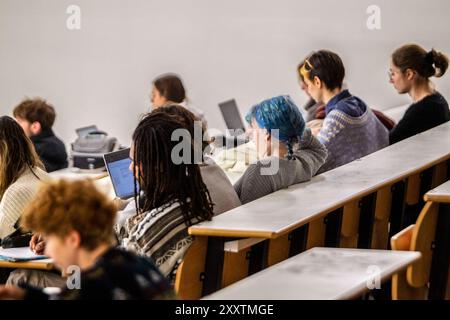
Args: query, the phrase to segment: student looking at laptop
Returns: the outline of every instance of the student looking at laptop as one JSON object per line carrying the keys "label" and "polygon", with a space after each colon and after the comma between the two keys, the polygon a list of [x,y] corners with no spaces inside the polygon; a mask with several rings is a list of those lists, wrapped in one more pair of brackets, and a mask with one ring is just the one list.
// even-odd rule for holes
{"label": "student looking at laptop", "polygon": [[[216,164],[212,158],[205,154],[205,150],[210,143],[205,135],[207,129],[204,125],[193,113],[181,106],[177,105],[170,105],[153,110],[152,114],[162,112],[178,118],[188,130],[194,142],[202,152],[202,158],[199,164],[200,172],[203,180],[210,194],[214,207],[213,211],[215,216],[241,205],[241,203],[231,183],[222,169]],[[125,204],[119,214],[117,225],[118,228],[122,227],[126,219],[136,214],[135,203],[132,201]],[[196,120],[202,125],[199,137],[200,141],[194,141],[195,134],[194,129]]]}
{"label": "student looking at laptop", "polygon": [[[244,174],[236,183],[234,187],[242,203],[244,204],[291,185],[310,180],[325,162],[327,155],[326,149],[311,133],[309,129],[305,129],[305,122],[298,108],[289,96],[278,96],[254,105],[245,118],[252,128],[252,137],[255,144],[259,160],[248,167]],[[275,171],[268,173],[262,172],[275,162],[279,163]]]}
{"label": "student looking at laptop", "polygon": [[[222,169],[216,164],[212,158],[205,154],[205,150],[211,142],[208,141],[207,128],[193,113],[179,105],[170,105],[165,107],[159,108],[153,111],[153,113],[163,112],[179,118],[179,119],[189,131],[193,140],[193,143],[199,147],[202,151],[202,160],[199,165],[202,178],[210,194],[212,201],[214,204],[214,214],[217,215],[241,205],[241,203],[232,185]],[[202,124],[201,136],[199,141],[194,140],[195,135],[194,128],[196,122]]]}
{"label": "student looking at laptop", "polygon": [[165,276],[174,279],[177,269],[193,239],[189,236],[187,231],[189,226],[205,220],[210,220],[213,216],[213,204],[208,190],[202,179],[200,168],[198,164],[194,163],[194,146],[190,140],[185,146],[192,157],[187,161],[173,161],[172,156],[172,150],[181,142],[171,141],[172,134],[176,130],[190,131],[178,117],[162,112],[153,112],[146,115],[140,122],[133,134],[130,155],[132,162],[130,167],[140,188],[141,192],[135,194],[136,214],[127,219],[123,227],[119,229],[118,236],[122,246],[139,254],[152,258]]}
{"label": "student looking at laptop", "polygon": [[68,167],[67,154],[66,149],[64,144],[54,133],[52,129],[56,116],[55,109],[48,103],[45,100],[37,98],[38,99],[26,99],[13,109],[13,114],[15,118],[22,127],[35,146],[36,151],[44,165],[47,172],[51,172]]}

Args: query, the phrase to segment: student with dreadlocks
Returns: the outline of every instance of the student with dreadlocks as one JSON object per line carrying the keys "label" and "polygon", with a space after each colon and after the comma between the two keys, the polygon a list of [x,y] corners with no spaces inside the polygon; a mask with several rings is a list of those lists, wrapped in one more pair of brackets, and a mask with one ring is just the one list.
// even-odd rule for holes
{"label": "student with dreadlocks", "polygon": [[234,186],[242,203],[244,204],[276,191],[294,184],[310,180],[325,162],[327,155],[325,147],[312,135],[309,129],[305,129],[305,122],[298,108],[289,96],[278,96],[262,102],[252,107],[246,118],[247,122],[251,125],[253,138],[256,145],[259,160],[249,166],[242,177],[238,180]]}
{"label": "student with dreadlocks", "polygon": [[[179,119],[189,131],[194,143],[201,154],[198,162],[202,178],[211,196],[214,206],[214,214],[217,215],[242,205],[231,183],[224,172],[205,152],[211,142],[207,134],[207,128],[205,123],[193,113],[182,106],[178,105],[169,105],[154,110],[153,113],[163,112],[175,116],[179,117]],[[197,133],[195,125],[198,125]]]}
{"label": "student with dreadlocks", "polygon": [[18,225],[18,221],[21,216],[24,209],[31,200],[37,190],[40,181],[49,179],[31,141],[26,135],[24,131],[16,121],[10,117],[3,115],[0,119],[0,224],[0,240],[16,231]]}
{"label": "student with dreadlocks", "polygon": [[[193,162],[194,146],[190,141],[184,144],[183,157],[185,152],[190,152],[190,161],[179,161],[172,158],[172,151],[180,142],[172,140],[172,134],[177,130],[188,132],[183,123],[178,117],[161,112],[148,114],[141,120],[133,135],[130,157],[132,161],[130,168],[135,174],[135,190],[136,214],[128,219],[119,231],[119,239],[124,247],[135,252],[152,258],[163,274],[173,280],[178,266],[193,240],[187,233],[188,227],[204,220],[211,220],[213,213],[213,205],[208,191],[201,177],[199,165]],[[141,192],[137,192],[138,182]]]}

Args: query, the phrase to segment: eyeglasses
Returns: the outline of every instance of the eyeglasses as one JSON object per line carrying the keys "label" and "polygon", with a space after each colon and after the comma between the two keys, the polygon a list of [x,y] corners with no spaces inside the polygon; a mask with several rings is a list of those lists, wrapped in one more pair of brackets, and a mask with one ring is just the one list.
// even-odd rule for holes
{"label": "eyeglasses", "polygon": [[393,76],[394,76],[394,72],[390,69],[388,71],[387,69],[388,79],[391,80],[392,80]]}
{"label": "eyeglasses", "polygon": [[393,76],[397,73],[399,73],[403,74],[405,72],[400,69],[396,70],[389,69],[388,72],[387,70],[389,80],[392,80]]}

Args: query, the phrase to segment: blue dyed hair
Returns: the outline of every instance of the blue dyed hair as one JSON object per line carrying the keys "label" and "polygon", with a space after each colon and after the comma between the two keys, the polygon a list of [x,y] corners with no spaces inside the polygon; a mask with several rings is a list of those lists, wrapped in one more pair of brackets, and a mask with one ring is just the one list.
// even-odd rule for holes
{"label": "blue dyed hair", "polygon": [[[254,118],[259,127],[266,129],[273,137],[286,144],[288,151],[288,158],[293,158],[293,144],[299,141],[305,130],[305,122],[301,113],[296,105],[288,95],[284,95],[271,98],[253,106],[246,116],[246,120],[250,125]],[[272,134],[272,130],[278,129],[278,136]]]}

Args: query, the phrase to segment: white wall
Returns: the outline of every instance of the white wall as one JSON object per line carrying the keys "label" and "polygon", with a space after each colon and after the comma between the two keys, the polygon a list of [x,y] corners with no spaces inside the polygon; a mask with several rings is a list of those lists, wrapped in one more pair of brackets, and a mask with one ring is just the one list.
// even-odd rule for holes
{"label": "white wall", "polygon": [[[416,42],[427,48],[432,47],[450,53],[448,12],[450,8],[449,0],[344,0],[340,1],[264,0],[43,0],[0,0],[0,113],[9,115],[13,107],[25,97],[43,96],[56,106],[58,115],[55,132],[68,142],[74,141],[74,128],[94,123],[127,144],[140,114],[148,110],[150,85],[153,78],[159,74],[170,71],[182,75],[193,105],[204,110],[211,127],[223,129],[225,125],[217,108],[217,102],[233,97],[237,99],[242,114],[254,103],[277,94],[290,94],[300,107],[307,99],[298,89],[296,66],[301,58],[313,50],[327,48],[341,54],[347,69],[347,82],[352,92],[365,100],[370,105],[383,109],[408,102],[408,96],[398,96],[386,79],[390,53],[397,47],[407,42]],[[80,5],[82,12],[82,27],[80,31],[69,31],[66,27],[66,8],[71,4]],[[373,3],[381,7],[382,30],[371,31],[366,28],[366,8]],[[439,90],[450,99],[450,74],[436,82]]]}

